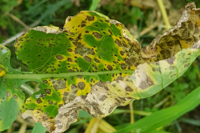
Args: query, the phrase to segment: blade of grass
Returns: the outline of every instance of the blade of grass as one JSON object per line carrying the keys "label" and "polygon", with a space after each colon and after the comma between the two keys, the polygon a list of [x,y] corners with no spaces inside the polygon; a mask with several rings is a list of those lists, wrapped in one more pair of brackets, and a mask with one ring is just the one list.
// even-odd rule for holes
{"label": "blade of grass", "polygon": [[179,121],[190,124],[190,125],[199,126],[200,126],[200,120],[191,119],[189,118],[180,118]]}
{"label": "blade of grass", "polygon": [[174,106],[169,108],[158,111],[138,121],[133,124],[130,124],[124,128],[118,130],[117,132],[119,133],[124,132],[128,132],[132,130],[136,131],[145,132],[149,131],[154,130],[162,126],[166,125],[172,121],[176,119],[187,112],[193,109],[200,104],[200,87],[199,87],[193,91],[181,100]]}
{"label": "blade of grass", "polygon": [[133,108],[133,103],[132,101],[129,105],[130,111],[130,123],[133,124],[134,123],[134,119]]}
{"label": "blade of grass", "polygon": [[91,6],[90,6],[89,10],[91,10],[95,11],[97,8],[100,1],[101,0],[92,0]]}

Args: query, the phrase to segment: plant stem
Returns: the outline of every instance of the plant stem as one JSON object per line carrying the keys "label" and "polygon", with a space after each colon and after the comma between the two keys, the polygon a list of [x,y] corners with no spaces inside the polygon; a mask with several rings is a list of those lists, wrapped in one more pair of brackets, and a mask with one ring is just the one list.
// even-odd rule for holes
{"label": "plant stem", "polygon": [[25,83],[23,84],[22,84],[20,88],[29,95],[31,95],[35,92],[34,89],[29,86]]}
{"label": "plant stem", "polygon": [[117,130],[115,128],[103,119],[101,119],[99,123],[99,130],[104,131],[102,132],[109,133],[114,132]]}
{"label": "plant stem", "polygon": [[25,123],[23,123],[20,128],[18,133],[25,133],[27,126],[27,124]]}
{"label": "plant stem", "polygon": [[[11,37],[2,43],[2,45],[6,45],[10,43],[15,40],[17,39],[15,38],[18,38],[24,34],[26,32],[23,31],[19,33],[12,37]],[[42,19],[40,19],[36,21],[29,26],[31,28],[39,24],[41,20]],[[0,43],[1,43],[1,42],[0,41]]]}
{"label": "plant stem", "polygon": [[170,23],[169,22],[165,8],[162,0],[157,0],[159,6],[163,17],[165,23],[165,27],[166,29],[170,29],[171,27]]}
{"label": "plant stem", "polygon": [[27,30],[29,30],[31,28],[29,27],[23,22],[18,18],[15,16],[7,12],[6,14],[11,18],[17,22],[21,25]]}
{"label": "plant stem", "polygon": [[134,119],[133,108],[133,103],[132,101],[129,105],[130,111],[130,123],[133,124],[134,123]]}
{"label": "plant stem", "polygon": [[97,76],[103,74],[110,74],[125,73],[129,73],[131,74],[135,71],[131,70],[126,70],[122,71],[116,70],[115,71],[111,71],[97,72],[89,73],[91,72],[84,72],[68,73],[61,73],[55,74],[57,73],[53,74],[33,74],[29,73],[28,75],[28,73],[22,74],[5,74],[3,77],[6,79],[26,79],[41,80],[43,78],[48,78],[53,77],[57,78],[64,77],[69,77],[79,75],[84,75]]}
{"label": "plant stem", "polygon": [[[134,119],[133,108],[133,103],[132,101],[129,105],[130,111],[130,124],[133,124],[134,123]],[[131,133],[134,133],[134,131],[131,131]]]}
{"label": "plant stem", "polygon": [[96,133],[97,132],[100,119],[96,118],[92,118],[90,121],[90,123],[89,123],[87,128],[85,132],[86,133]]}

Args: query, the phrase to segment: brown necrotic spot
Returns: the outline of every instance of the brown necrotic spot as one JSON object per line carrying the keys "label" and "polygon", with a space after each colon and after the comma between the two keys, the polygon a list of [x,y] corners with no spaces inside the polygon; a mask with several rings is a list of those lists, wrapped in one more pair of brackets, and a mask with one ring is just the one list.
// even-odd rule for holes
{"label": "brown necrotic spot", "polygon": [[16,99],[19,97],[16,95],[12,96]]}
{"label": "brown necrotic spot", "polygon": [[84,48],[85,50],[85,48],[82,44],[78,44],[76,48],[75,49],[75,53],[80,55],[83,56],[85,52]]}
{"label": "brown necrotic spot", "polygon": [[10,97],[11,95],[11,94],[8,90],[7,92],[7,97]]}
{"label": "brown necrotic spot", "polygon": [[76,97],[75,95],[69,95],[69,101],[73,101]]}
{"label": "brown necrotic spot", "polygon": [[120,51],[120,54],[123,56],[125,52],[124,51]]}
{"label": "brown necrotic spot", "polygon": [[[57,124],[61,123],[60,120],[55,120],[55,124]],[[59,116],[61,115],[59,115],[57,116],[60,118],[63,118]]]}
{"label": "brown necrotic spot", "polygon": [[108,31],[112,36],[113,34],[109,28]]}
{"label": "brown necrotic spot", "polygon": [[51,94],[51,90],[49,89],[45,89],[46,94]]}
{"label": "brown necrotic spot", "polygon": [[97,32],[93,32],[93,35],[97,38],[99,39],[103,36],[101,34]]}
{"label": "brown necrotic spot", "polygon": [[108,113],[110,114],[112,112],[114,108],[112,105],[109,109]]}
{"label": "brown necrotic spot", "polygon": [[87,62],[91,62],[91,58],[87,56],[84,56],[84,58]]}
{"label": "brown necrotic spot", "polygon": [[115,42],[120,48],[122,46],[122,42],[118,39],[116,39]]}
{"label": "brown necrotic spot", "polygon": [[67,51],[69,52],[72,52],[72,49],[70,48],[69,47]]}
{"label": "brown necrotic spot", "polygon": [[175,56],[172,57],[165,60],[170,64],[173,64],[175,60]]}
{"label": "brown necrotic spot", "polygon": [[145,75],[144,78],[140,84],[139,87],[144,90],[145,89],[149,88],[149,87],[154,85],[153,81],[152,81],[148,75]]}
{"label": "brown necrotic spot", "polygon": [[108,23],[109,23],[109,20],[106,19],[105,22]]}
{"label": "brown necrotic spot", "polygon": [[188,63],[183,66],[186,67],[187,67],[191,64],[189,63]]}
{"label": "brown necrotic spot", "polygon": [[126,91],[131,92],[134,90],[129,86],[128,85],[125,89]]}
{"label": "brown necrotic spot", "polygon": [[69,21],[71,21],[71,17],[70,16],[66,19]]}
{"label": "brown necrotic spot", "polygon": [[43,121],[49,120],[48,119],[48,117],[46,116],[44,116],[42,117]]}
{"label": "brown necrotic spot", "polygon": [[96,58],[94,59],[96,63],[100,63],[100,61]]}
{"label": "brown necrotic spot", "polygon": [[103,101],[108,97],[104,95],[99,98],[100,101]]}
{"label": "brown necrotic spot", "polygon": [[49,105],[50,104],[53,104],[53,101],[48,100]]}
{"label": "brown necrotic spot", "polygon": [[123,80],[122,76],[118,76],[116,79],[116,81],[121,80]]}
{"label": "brown necrotic spot", "polygon": [[56,90],[61,89],[65,89],[66,87],[66,81],[62,79],[57,79],[59,80],[54,80],[52,81],[53,85],[53,86]]}
{"label": "brown necrotic spot", "polygon": [[76,85],[72,84],[71,87],[72,90],[77,88]]}
{"label": "brown necrotic spot", "polygon": [[79,81],[78,86],[82,91],[85,87],[85,83],[83,82],[80,82]]}
{"label": "brown necrotic spot", "polygon": [[37,99],[37,103],[39,104],[43,102],[42,101],[39,97],[39,99]]}
{"label": "brown necrotic spot", "polygon": [[59,106],[58,104],[59,108],[63,106],[63,104],[59,104]]}
{"label": "brown necrotic spot", "polygon": [[121,65],[121,69],[126,69],[126,67],[127,67],[125,63],[122,63]]}
{"label": "brown necrotic spot", "polygon": [[160,52],[164,59],[171,57],[170,56],[170,52],[171,54],[170,50],[166,49],[162,50]]}
{"label": "brown necrotic spot", "polygon": [[84,99],[88,96],[86,95],[81,95],[80,97],[83,99]]}
{"label": "brown necrotic spot", "polygon": [[61,60],[65,58],[61,55],[56,55],[56,58],[59,60]]}
{"label": "brown necrotic spot", "polygon": [[64,92],[64,96],[68,96],[70,94],[68,92]]}
{"label": "brown necrotic spot", "polygon": [[96,113],[100,115],[103,115],[102,111],[100,110],[99,105],[98,103],[92,102],[91,105],[93,109],[95,112]]}
{"label": "brown necrotic spot", "polygon": [[81,27],[85,27],[86,25],[87,24],[83,23],[82,22]]}
{"label": "brown necrotic spot", "polygon": [[81,75],[77,75],[77,78],[81,79],[83,76]]}
{"label": "brown necrotic spot", "polygon": [[96,67],[98,66],[92,65],[95,70],[99,69]]}
{"label": "brown necrotic spot", "polygon": [[194,26],[192,22],[190,20],[188,23],[188,27],[192,32],[194,30]]}
{"label": "brown necrotic spot", "polygon": [[63,125],[58,125],[57,127],[58,129],[62,129],[63,127]]}
{"label": "brown necrotic spot", "polygon": [[186,28],[184,31],[183,29],[182,36],[183,39],[188,38],[189,34],[188,30]]}
{"label": "brown necrotic spot", "polygon": [[112,70],[114,68],[110,65],[109,65],[106,67],[110,70]]}
{"label": "brown necrotic spot", "polygon": [[70,58],[67,59],[68,62],[72,62],[72,59]]}
{"label": "brown necrotic spot", "polygon": [[93,49],[87,48],[88,55],[89,54],[94,55],[95,53]]}
{"label": "brown necrotic spot", "polygon": [[94,16],[87,16],[87,20],[92,21],[94,21]]}

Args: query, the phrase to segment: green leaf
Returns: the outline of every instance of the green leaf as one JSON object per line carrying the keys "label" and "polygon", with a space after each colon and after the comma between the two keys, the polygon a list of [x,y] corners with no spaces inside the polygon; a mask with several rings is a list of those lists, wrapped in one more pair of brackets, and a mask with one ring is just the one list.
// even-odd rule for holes
{"label": "green leaf", "polygon": [[11,68],[10,65],[10,51],[5,47],[1,45],[0,46],[0,131],[2,131],[11,127],[12,124],[16,118],[19,111],[21,107],[24,102],[25,98],[24,94],[19,90],[19,88],[25,81],[26,80],[10,79],[6,79],[3,77],[2,77],[6,72],[6,74],[11,73],[16,74],[20,73],[18,71]]}
{"label": "green leaf", "polygon": [[136,131],[140,131],[141,133],[157,129],[158,128],[164,126],[168,124],[179,117],[193,109],[200,104],[200,86],[193,91],[181,100],[174,106],[169,108],[158,111],[138,121],[131,125],[129,125],[122,129],[120,129],[116,132],[122,133],[120,132],[128,132],[133,130]]}
{"label": "green leaf", "polygon": [[31,133],[45,133],[47,128],[43,127],[41,123],[35,123],[35,125]]}
{"label": "green leaf", "polygon": [[88,113],[88,112],[81,110],[80,109],[78,117],[81,118],[91,118],[91,117]]}

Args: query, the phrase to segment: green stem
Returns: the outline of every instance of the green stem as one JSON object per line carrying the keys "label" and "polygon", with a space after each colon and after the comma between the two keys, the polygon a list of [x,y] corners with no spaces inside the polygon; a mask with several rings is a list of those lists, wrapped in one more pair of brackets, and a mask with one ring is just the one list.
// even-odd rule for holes
{"label": "green stem", "polygon": [[23,84],[22,84],[20,88],[25,92],[30,95],[31,95],[35,92],[34,89],[29,86],[25,83]]}
{"label": "green stem", "polygon": [[163,3],[162,0],[157,0],[158,3],[163,17],[166,27],[166,29],[170,29],[171,27],[170,23],[169,22],[165,8]]}

